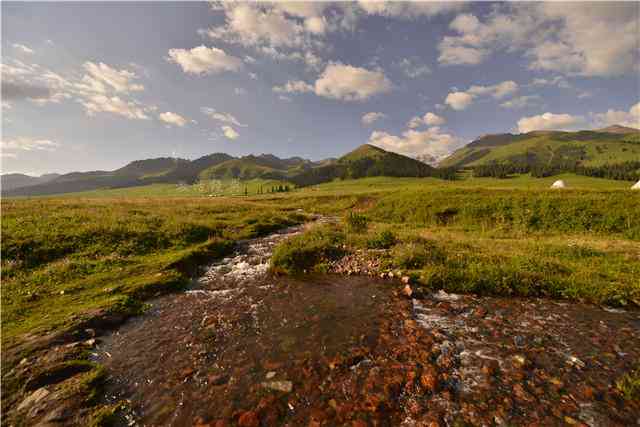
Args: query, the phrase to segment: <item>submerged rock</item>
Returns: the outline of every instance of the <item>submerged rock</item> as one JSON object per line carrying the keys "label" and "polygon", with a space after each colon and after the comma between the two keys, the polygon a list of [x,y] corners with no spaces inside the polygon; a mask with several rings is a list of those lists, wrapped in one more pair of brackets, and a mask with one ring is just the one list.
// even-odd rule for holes
{"label": "submerged rock", "polygon": [[269,382],[264,382],[263,381],[262,386],[269,389],[288,393],[292,391],[293,385],[291,381],[271,381]]}

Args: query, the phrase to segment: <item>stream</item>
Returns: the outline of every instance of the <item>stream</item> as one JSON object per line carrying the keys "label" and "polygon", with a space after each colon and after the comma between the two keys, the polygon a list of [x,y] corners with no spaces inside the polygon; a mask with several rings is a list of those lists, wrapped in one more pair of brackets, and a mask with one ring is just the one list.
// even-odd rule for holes
{"label": "stream", "polygon": [[495,298],[448,294],[441,291],[420,300],[401,298],[399,282],[362,276],[316,275],[297,278],[274,276],[268,273],[269,260],[275,244],[302,231],[301,225],[262,238],[241,242],[233,255],[213,263],[187,291],[151,300],[151,309],[101,340],[93,357],[109,370],[105,402],[128,401],[121,425],[227,426],[369,425],[452,426],[462,421],[474,425],[634,425],[640,422],[639,403],[625,401],[615,389],[615,380],[640,360],[640,316],[637,312],[537,299]]}

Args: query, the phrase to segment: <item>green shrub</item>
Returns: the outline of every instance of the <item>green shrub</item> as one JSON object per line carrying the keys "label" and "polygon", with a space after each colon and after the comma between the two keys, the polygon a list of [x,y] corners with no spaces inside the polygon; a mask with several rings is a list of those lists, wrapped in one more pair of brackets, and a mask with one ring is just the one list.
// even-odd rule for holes
{"label": "green shrub", "polygon": [[391,247],[395,244],[397,240],[395,234],[389,230],[385,230],[371,237],[367,241],[367,247],[370,249],[387,249]]}
{"label": "green shrub", "polygon": [[344,240],[344,235],[335,229],[329,226],[317,226],[301,234],[286,240],[278,245],[274,250],[271,260],[271,266],[274,271],[290,274],[297,274],[311,271],[315,271],[319,265],[321,270],[326,270],[326,265],[324,265],[327,261],[338,258],[343,252],[342,247]]}
{"label": "green shrub", "polygon": [[345,225],[348,232],[357,233],[363,233],[367,231],[368,225],[368,218],[365,216],[354,212],[350,212],[344,219]]}

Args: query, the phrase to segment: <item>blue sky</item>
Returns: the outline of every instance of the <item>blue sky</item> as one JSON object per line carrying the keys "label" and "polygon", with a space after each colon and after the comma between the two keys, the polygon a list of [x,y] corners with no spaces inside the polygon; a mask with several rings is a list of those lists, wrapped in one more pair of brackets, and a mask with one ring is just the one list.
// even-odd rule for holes
{"label": "blue sky", "polygon": [[316,159],[338,156],[366,142],[407,155],[438,160],[482,134],[536,130],[597,128],[617,123],[640,128],[640,16],[638,2],[618,3],[412,3],[364,2],[342,3],[159,3],[22,3],[2,2],[2,172],[46,173],[117,168],[134,159],[165,156],[192,158],[218,151],[232,154],[267,153]]}

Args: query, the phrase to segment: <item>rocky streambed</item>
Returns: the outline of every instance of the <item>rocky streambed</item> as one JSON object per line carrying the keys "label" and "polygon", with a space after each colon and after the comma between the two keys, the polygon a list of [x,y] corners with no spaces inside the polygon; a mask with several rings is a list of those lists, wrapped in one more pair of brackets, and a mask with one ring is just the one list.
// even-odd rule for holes
{"label": "rocky streambed", "polygon": [[432,426],[457,425],[637,425],[640,417],[640,402],[624,399],[614,382],[640,360],[640,314],[636,311],[624,311],[538,299],[484,298],[438,292],[414,300],[403,295],[403,284],[396,278],[379,279],[374,261],[365,268],[350,268],[352,276],[333,274],[292,278],[271,276],[267,270],[272,249],[279,241],[302,231],[298,226],[267,237],[242,243],[235,255],[214,263],[189,291],[156,299],[146,315],[131,320],[99,343],[93,356],[109,369],[106,401],[129,401],[121,423],[135,425],[265,426],[380,425]]}

